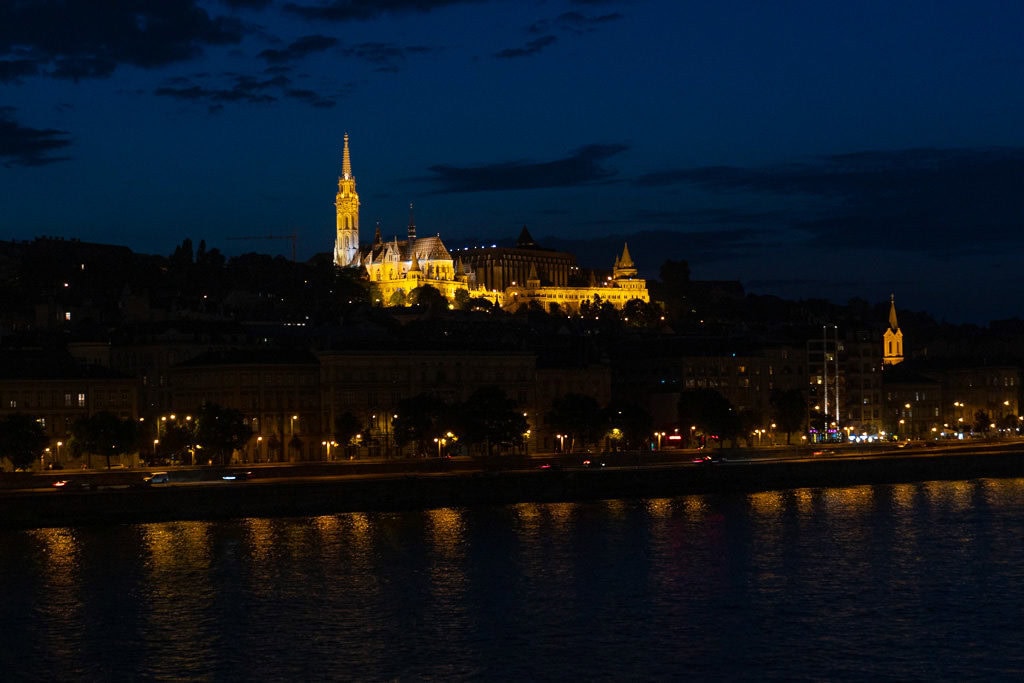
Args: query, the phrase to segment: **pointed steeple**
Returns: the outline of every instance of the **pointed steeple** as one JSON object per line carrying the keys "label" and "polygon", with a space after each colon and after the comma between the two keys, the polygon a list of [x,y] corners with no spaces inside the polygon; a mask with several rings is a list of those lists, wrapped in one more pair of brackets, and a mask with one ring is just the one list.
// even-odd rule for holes
{"label": "pointed steeple", "polygon": [[359,248],[359,199],[356,189],[356,183],[352,172],[349,145],[349,135],[344,133],[342,172],[338,179],[338,189],[335,202],[336,212],[336,223],[335,264],[339,266],[346,266],[352,263]]}
{"label": "pointed steeple", "polygon": [[343,138],[344,141],[343,148],[342,178],[346,180],[352,179],[352,173],[349,146],[349,137],[346,131]]}
{"label": "pointed steeple", "polygon": [[382,236],[380,226],[380,221],[377,221],[375,231],[374,240],[373,245],[380,245],[382,242]]}
{"label": "pointed steeple", "polygon": [[416,229],[414,220],[413,209],[413,204],[414,203],[410,202],[409,207],[409,217],[408,234],[408,238],[410,245],[416,238]]}
{"label": "pointed steeple", "polygon": [[890,309],[888,322],[888,326],[883,335],[883,365],[896,365],[900,363],[904,360],[903,346],[903,333],[899,328],[894,301],[894,295],[890,296]]}
{"label": "pointed steeple", "polygon": [[419,272],[421,271],[417,254],[413,251],[410,269],[409,273],[415,272]]}
{"label": "pointed steeple", "polygon": [[627,267],[633,267],[634,265],[629,252],[628,248],[628,244],[624,244],[624,248],[620,260],[620,267],[626,268]]}
{"label": "pointed steeple", "polygon": [[638,272],[629,253],[628,244],[624,244],[624,248],[621,255],[616,257],[615,263],[613,269],[613,279],[635,278]]}
{"label": "pointed steeple", "polygon": [[537,245],[531,235],[526,226],[524,225],[516,244],[517,248],[537,248]]}

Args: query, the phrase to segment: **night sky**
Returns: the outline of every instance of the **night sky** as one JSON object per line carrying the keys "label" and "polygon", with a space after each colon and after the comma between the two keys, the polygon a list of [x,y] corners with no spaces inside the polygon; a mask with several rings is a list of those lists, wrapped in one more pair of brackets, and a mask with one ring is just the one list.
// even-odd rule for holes
{"label": "night sky", "polygon": [[449,248],[514,239],[525,224],[541,245],[573,249],[585,265],[609,268],[624,240],[648,277],[668,258],[687,260],[696,279],[739,279],[749,291],[795,298],[888,300],[957,323],[1024,315],[1024,2],[1012,1],[684,2],[673,0],[213,0],[3,1],[0,13],[0,239],[29,239],[44,235],[126,245],[138,252],[168,254],[186,236],[231,255],[249,251],[290,254],[288,241],[227,239],[298,232],[300,259],[331,250],[342,137],[348,131],[366,241],[379,220],[385,237],[404,234],[412,201],[419,234],[441,234]]}

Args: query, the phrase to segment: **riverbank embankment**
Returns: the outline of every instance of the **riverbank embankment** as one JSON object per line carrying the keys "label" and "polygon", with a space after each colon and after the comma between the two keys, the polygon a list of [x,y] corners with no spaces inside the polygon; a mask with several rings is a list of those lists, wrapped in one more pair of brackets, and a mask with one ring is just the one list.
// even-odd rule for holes
{"label": "riverbank embankment", "polygon": [[20,528],[248,517],[303,516],[359,511],[382,511],[537,502],[560,502],[624,498],[736,493],[796,488],[902,483],[918,481],[1024,477],[1024,449],[1017,451],[922,454],[876,458],[839,457],[804,460],[757,461],[591,468],[563,468],[387,473],[350,476],[254,478],[248,480],[196,482],[97,489],[9,491],[0,496],[0,526]]}

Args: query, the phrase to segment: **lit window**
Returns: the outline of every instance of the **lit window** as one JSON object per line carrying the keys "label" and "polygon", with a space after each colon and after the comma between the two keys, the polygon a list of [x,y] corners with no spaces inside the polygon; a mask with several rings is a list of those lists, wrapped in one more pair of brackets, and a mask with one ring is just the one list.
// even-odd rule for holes
{"label": "lit window", "polygon": [[70,321],[71,319],[71,312],[69,311],[65,311],[64,316],[65,321]]}
{"label": "lit window", "polygon": [[77,397],[77,406],[83,409],[86,405],[86,393],[79,393]]}

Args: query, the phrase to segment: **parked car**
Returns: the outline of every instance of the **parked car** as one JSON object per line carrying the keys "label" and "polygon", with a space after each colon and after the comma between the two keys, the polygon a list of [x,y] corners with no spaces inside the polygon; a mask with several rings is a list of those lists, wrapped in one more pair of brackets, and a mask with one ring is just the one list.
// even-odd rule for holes
{"label": "parked car", "polygon": [[144,481],[148,484],[161,484],[169,482],[169,476],[168,472],[154,472],[145,478]]}

